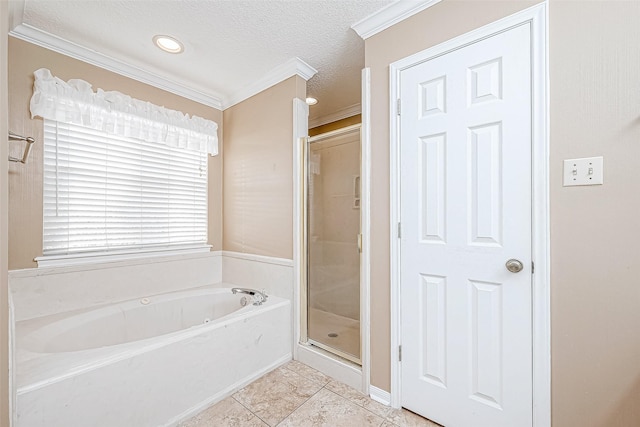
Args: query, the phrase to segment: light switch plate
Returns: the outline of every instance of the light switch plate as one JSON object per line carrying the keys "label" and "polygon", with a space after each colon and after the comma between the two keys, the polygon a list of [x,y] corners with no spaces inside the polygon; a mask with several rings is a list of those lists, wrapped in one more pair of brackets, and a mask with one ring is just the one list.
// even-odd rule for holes
{"label": "light switch plate", "polygon": [[564,173],[563,186],[603,185],[603,157],[590,157],[592,158],[569,159],[564,161]]}

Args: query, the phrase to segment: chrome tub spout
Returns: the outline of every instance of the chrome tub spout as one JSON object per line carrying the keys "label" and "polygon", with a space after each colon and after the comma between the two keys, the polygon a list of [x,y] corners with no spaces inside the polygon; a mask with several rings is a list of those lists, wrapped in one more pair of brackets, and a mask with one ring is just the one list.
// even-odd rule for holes
{"label": "chrome tub spout", "polygon": [[254,289],[246,288],[235,287],[231,289],[233,295],[238,293],[250,295],[254,301],[253,304],[257,306],[261,305],[268,299],[268,295],[263,291],[259,291]]}

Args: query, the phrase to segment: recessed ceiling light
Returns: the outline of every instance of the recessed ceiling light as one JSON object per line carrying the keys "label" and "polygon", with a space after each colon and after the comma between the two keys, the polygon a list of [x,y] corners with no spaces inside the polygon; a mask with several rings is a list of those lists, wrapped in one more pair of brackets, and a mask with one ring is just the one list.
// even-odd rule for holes
{"label": "recessed ceiling light", "polygon": [[184,51],[184,47],[181,42],[174,38],[169,36],[163,35],[157,35],[152,38],[156,46],[164,51],[175,54],[180,53]]}
{"label": "recessed ceiling light", "polygon": [[307,97],[306,99],[306,103],[309,105],[314,105],[318,103],[318,100],[315,98],[311,97]]}

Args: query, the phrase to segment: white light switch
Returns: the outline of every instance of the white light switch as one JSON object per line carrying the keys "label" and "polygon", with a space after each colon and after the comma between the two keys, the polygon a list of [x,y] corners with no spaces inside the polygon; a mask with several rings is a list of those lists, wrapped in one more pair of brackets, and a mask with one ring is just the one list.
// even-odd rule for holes
{"label": "white light switch", "polygon": [[569,186],[599,185],[603,184],[603,157],[592,157],[590,158],[572,159],[564,160],[564,173],[563,186]]}

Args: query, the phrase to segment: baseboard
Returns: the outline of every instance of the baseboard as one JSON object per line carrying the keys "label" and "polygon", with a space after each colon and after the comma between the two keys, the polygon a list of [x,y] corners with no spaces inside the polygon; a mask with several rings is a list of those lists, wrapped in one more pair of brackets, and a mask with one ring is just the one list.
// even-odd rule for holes
{"label": "baseboard", "polygon": [[390,406],[391,398],[391,397],[390,393],[372,385],[370,385],[370,397],[374,400],[387,406]]}
{"label": "baseboard", "polygon": [[267,373],[286,363],[292,359],[292,353],[282,357],[275,362],[247,377],[237,382],[232,385],[208,398],[168,421],[163,427],[174,427],[203,411],[207,408],[231,395],[237,391],[261,377]]}
{"label": "baseboard", "polygon": [[17,426],[18,419],[17,408],[17,398],[16,387],[17,383],[16,378],[17,373],[16,354],[15,314],[13,300],[10,293],[8,297],[9,319],[9,326],[8,330],[9,340],[8,346],[9,366],[8,390],[9,392],[9,427]]}

